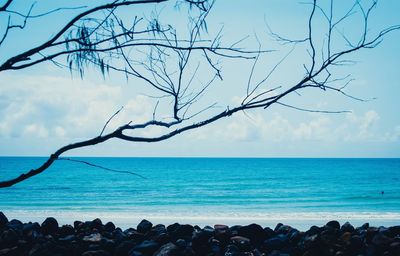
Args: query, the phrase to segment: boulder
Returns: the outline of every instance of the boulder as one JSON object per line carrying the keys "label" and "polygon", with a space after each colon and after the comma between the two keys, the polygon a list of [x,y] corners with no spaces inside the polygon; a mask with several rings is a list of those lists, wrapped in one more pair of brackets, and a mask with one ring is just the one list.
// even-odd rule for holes
{"label": "boulder", "polygon": [[56,219],[52,217],[49,217],[45,219],[45,220],[41,225],[41,230],[43,233],[44,234],[54,234],[58,232],[59,227],[58,223]]}
{"label": "boulder", "polygon": [[144,219],[144,220],[141,221],[137,226],[137,231],[143,234],[144,234],[150,231],[153,226],[154,225],[150,222]]}

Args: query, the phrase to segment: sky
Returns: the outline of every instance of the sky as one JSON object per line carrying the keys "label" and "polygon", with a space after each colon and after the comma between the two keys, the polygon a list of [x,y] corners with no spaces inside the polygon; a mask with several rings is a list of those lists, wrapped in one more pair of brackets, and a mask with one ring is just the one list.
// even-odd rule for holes
{"label": "sky", "polygon": [[[377,48],[366,50],[350,55],[353,64],[333,68],[333,76],[338,78],[350,74],[353,80],[346,89],[348,93],[366,99],[376,99],[362,102],[330,92],[308,90],[288,97],[283,102],[302,108],[329,110],[345,110],[350,112],[338,114],[310,113],[279,106],[237,114],[203,128],[191,131],[159,143],[136,143],[114,140],[95,146],[71,151],[67,155],[78,156],[111,156],[148,157],[166,156],[177,157],[387,157],[400,157],[400,121],[398,97],[400,90],[399,68],[400,64],[400,30],[387,36]],[[89,70],[83,79],[64,68],[60,68],[51,63],[44,63],[24,70],[0,72],[0,156],[47,156],[63,145],[97,136],[108,118],[123,105],[125,109],[113,120],[109,127],[111,129],[132,120],[139,123],[151,119],[156,100],[148,95],[153,93],[140,81],[132,79],[128,80],[113,74],[104,78],[97,70]],[[246,49],[255,49],[260,41],[262,49],[273,50],[261,57],[255,69],[253,81],[260,80],[292,49],[292,45],[282,45],[271,37],[268,27],[286,37],[295,38],[304,38],[307,31],[307,21],[311,5],[293,1],[237,1],[217,0],[208,18],[208,32],[212,38],[223,26],[222,41],[227,44],[246,37],[240,46]],[[218,108],[207,111],[196,118],[205,118],[229,106],[234,106],[244,97],[253,61],[221,60],[223,80],[213,84],[198,104],[198,110],[216,101]],[[69,10],[62,13],[56,13],[29,23],[24,30],[13,33],[0,48],[0,62],[48,38],[79,10]],[[299,45],[275,71],[264,88],[270,88],[280,85],[286,88],[302,78],[304,74],[303,65],[310,62],[306,46]],[[180,31],[186,28],[186,11],[183,5],[179,10],[171,5],[157,5],[153,4],[121,11],[120,16],[128,20],[134,15],[149,17],[155,13],[159,13],[160,19],[175,26]],[[383,28],[400,23],[398,13],[400,2],[395,0],[380,1],[372,13],[369,32],[373,35]],[[332,43],[338,50],[346,46],[341,34],[347,34],[351,41],[359,36],[362,26],[357,12],[337,30]],[[322,39],[326,34],[326,24],[319,13],[314,23],[315,38]],[[54,8],[60,1],[39,1],[32,12],[37,13]],[[335,14],[340,17],[348,8],[349,1],[334,1]],[[158,129],[145,130],[139,135],[150,136],[166,131]],[[27,10],[26,1],[17,1],[13,7],[17,10]],[[170,105],[168,100],[160,105],[160,115],[169,110]],[[70,1],[68,6],[81,6],[83,1]],[[319,49],[325,45],[322,40],[315,44]],[[0,19],[3,25],[6,18],[4,14]],[[370,1],[361,1],[367,5]]]}

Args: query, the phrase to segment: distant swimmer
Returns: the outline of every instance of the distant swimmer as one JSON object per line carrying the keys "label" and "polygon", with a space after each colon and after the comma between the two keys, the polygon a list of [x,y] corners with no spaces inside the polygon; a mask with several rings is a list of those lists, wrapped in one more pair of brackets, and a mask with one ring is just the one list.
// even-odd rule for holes
{"label": "distant swimmer", "polygon": [[381,191],[381,195],[383,196],[384,195],[384,191]]}

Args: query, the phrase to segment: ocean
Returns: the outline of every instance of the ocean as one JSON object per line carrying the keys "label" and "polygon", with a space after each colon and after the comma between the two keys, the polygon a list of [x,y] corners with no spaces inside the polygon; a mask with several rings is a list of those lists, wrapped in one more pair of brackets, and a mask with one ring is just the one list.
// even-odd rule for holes
{"label": "ocean", "polygon": [[[175,222],[196,224],[202,226],[220,223],[229,225],[256,223],[273,228],[278,222],[305,229],[313,225],[322,225],[333,219],[358,225],[368,222],[373,225],[400,225],[400,159],[325,159],[283,158],[94,158],[71,158],[80,161],[84,161],[121,172],[115,172],[72,161],[58,161],[50,168],[41,174],[10,188],[0,189],[0,211],[4,212],[9,219],[15,218],[25,221],[42,221],[49,216],[55,217],[62,223],[71,223],[75,220],[91,220],[99,216],[103,221],[111,221],[124,228],[133,227],[144,218],[156,223],[170,224]],[[0,157],[0,179],[3,180],[39,166],[46,159],[39,157]],[[133,172],[144,177],[133,175],[126,172]]]}

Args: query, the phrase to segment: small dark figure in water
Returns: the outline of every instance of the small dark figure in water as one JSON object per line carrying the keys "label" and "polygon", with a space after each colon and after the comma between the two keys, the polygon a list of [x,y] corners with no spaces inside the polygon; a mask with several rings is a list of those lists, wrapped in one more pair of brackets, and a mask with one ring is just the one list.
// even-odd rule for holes
{"label": "small dark figure in water", "polygon": [[381,195],[383,196],[384,195],[384,191],[381,191]]}

